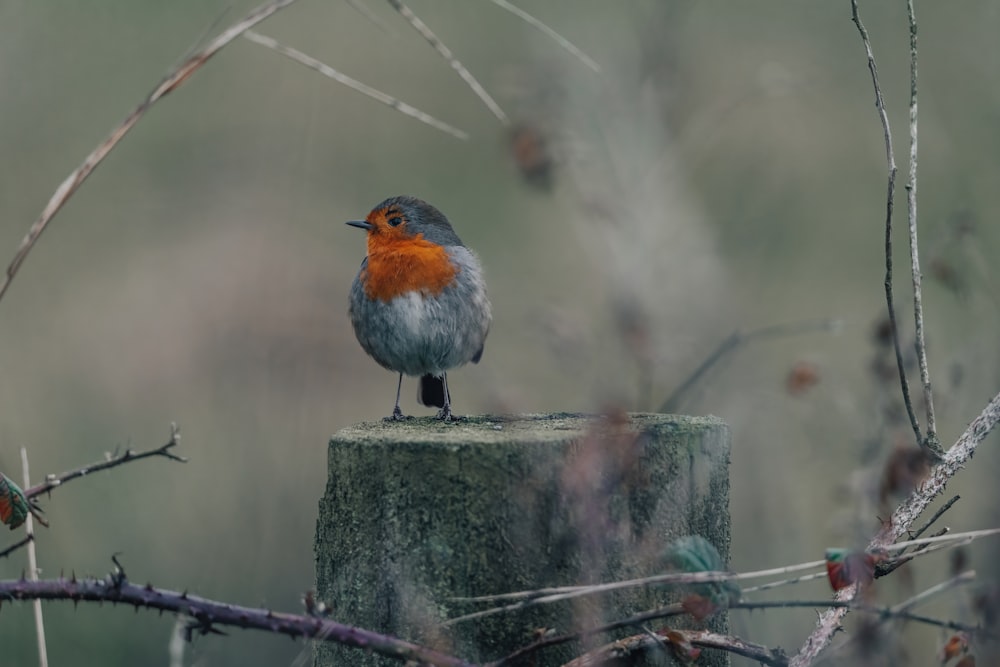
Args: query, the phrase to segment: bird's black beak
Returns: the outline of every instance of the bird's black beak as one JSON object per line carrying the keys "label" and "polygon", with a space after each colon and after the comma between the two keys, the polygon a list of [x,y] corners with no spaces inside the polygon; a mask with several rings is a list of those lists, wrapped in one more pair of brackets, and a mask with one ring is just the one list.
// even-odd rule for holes
{"label": "bird's black beak", "polygon": [[344,224],[351,226],[363,229],[367,231],[374,229],[374,225],[364,220],[352,220],[347,222]]}

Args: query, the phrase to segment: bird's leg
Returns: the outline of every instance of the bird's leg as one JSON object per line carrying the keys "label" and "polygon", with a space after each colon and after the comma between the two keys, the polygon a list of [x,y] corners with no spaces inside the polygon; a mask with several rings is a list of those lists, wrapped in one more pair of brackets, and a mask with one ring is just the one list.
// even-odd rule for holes
{"label": "bird's leg", "polygon": [[452,415],[450,404],[450,395],[447,380],[447,374],[443,372],[442,377],[444,392],[444,404],[437,415],[437,419],[444,421],[453,421],[454,419]]}
{"label": "bird's leg", "polygon": [[400,407],[401,387],[403,376],[402,371],[399,375],[399,380],[397,388],[397,394],[394,409],[392,415],[386,418],[386,421],[402,421],[408,419],[402,412]]}

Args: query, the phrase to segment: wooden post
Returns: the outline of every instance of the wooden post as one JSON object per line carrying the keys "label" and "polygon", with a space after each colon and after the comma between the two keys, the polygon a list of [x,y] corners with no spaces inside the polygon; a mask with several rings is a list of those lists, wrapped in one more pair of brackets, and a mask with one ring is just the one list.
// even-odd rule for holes
{"label": "wooden post", "polygon": [[[329,483],[320,503],[316,537],[317,597],[331,606],[333,619],[432,646],[476,663],[497,659],[531,642],[534,633],[545,627],[563,633],[630,615],[678,599],[678,592],[649,587],[539,606],[442,628],[441,621],[484,607],[448,598],[628,579],[665,572],[664,552],[672,539],[695,533],[712,542],[728,562],[730,536],[728,471],[730,447],[729,429],[720,419],[648,414],[607,417],[555,414],[505,417],[469,417],[456,424],[443,424],[427,417],[399,423],[365,423],[342,430],[329,441]],[[315,665],[399,665],[395,661],[326,643],[318,646]],[[578,643],[538,652],[536,665],[559,665],[585,650]],[[705,651],[699,665],[728,665],[726,654]],[[726,614],[719,614],[706,624],[715,631],[727,631]],[[589,640],[589,647],[610,641],[607,635]],[[616,637],[639,633],[634,629],[618,633]]]}

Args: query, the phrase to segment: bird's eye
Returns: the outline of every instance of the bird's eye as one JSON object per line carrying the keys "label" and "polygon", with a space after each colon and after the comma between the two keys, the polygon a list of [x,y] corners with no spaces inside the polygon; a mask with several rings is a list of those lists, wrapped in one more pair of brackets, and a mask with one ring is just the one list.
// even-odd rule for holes
{"label": "bird's eye", "polygon": [[392,227],[396,227],[403,223],[403,218],[399,216],[393,216],[388,219],[388,224]]}

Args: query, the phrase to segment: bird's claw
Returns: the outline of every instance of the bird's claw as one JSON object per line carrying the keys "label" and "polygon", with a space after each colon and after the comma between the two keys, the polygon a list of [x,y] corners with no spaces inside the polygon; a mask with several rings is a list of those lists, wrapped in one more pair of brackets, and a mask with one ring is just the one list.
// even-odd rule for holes
{"label": "bird's claw", "polygon": [[390,416],[383,418],[383,421],[390,422],[399,422],[408,420],[410,417],[406,415],[405,416],[397,404]]}

